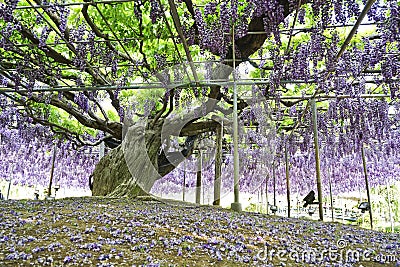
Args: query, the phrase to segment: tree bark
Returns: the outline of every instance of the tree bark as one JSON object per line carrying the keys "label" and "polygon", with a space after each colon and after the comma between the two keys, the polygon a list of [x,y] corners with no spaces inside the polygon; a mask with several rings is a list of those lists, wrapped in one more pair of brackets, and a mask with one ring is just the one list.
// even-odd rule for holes
{"label": "tree bark", "polygon": [[111,151],[98,162],[93,173],[93,184],[92,195],[97,196],[113,196],[117,197],[126,196],[134,197],[140,195],[147,195],[147,193],[135,183],[126,163],[121,145]]}
{"label": "tree bark", "polygon": [[222,156],[223,150],[222,152],[223,132],[223,121],[220,126],[216,130],[216,142],[215,163],[215,167],[214,188],[214,198],[213,205],[220,205],[221,191],[221,187],[222,167]]}
{"label": "tree bark", "polygon": [[[148,195],[155,182],[173,170],[178,164],[191,155],[196,145],[196,136],[191,136],[187,137],[184,147],[181,151],[171,152],[164,152],[162,149],[162,132],[165,119],[161,119],[154,125],[150,125],[143,122],[136,123],[128,128],[124,136],[122,144],[103,157],[96,166],[93,175],[93,184],[92,195],[97,196],[128,197],[135,197],[141,195]],[[198,129],[199,123],[183,129],[174,135],[185,133],[201,133],[200,129]],[[213,130],[209,122],[205,120],[204,125],[203,132]]]}
{"label": "tree bark", "polygon": [[93,175],[93,187],[92,194],[97,196],[100,195],[105,196],[120,197],[124,196],[131,197],[135,197],[139,195],[147,195],[156,181],[162,177],[158,172],[158,159],[161,146],[161,132],[163,120],[161,120],[151,129],[144,123],[136,123],[128,128],[123,141],[121,145],[114,149],[107,155],[100,160],[95,169]]}

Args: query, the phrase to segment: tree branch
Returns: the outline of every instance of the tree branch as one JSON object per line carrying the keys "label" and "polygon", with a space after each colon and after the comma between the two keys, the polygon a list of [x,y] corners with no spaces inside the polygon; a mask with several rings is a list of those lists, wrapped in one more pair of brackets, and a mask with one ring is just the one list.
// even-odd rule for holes
{"label": "tree branch", "polygon": [[154,119],[153,120],[152,125],[154,126],[157,121],[161,118],[162,114],[166,111],[169,100],[170,100],[174,93],[174,89],[170,90],[167,90],[167,91],[164,96],[163,101],[163,105],[161,109],[157,113]]}
{"label": "tree branch", "polygon": [[219,128],[219,123],[213,120],[206,120],[208,121],[196,122],[188,124],[184,127],[182,129],[179,134],[179,136],[195,136],[203,133],[215,131],[218,126]]}
{"label": "tree branch", "polygon": [[85,4],[82,9],[81,11],[83,15],[83,16],[90,27],[96,35],[96,36],[104,39],[107,47],[114,52],[119,56],[126,60],[131,61],[130,57],[124,53],[121,52],[114,47],[111,43],[110,39],[108,35],[101,32],[99,28],[95,25],[89,16],[87,10],[88,12],[88,8],[89,4]]}
{"label": "tree branch", "polygon": [[[87,116],[83,113],[76,107],[58,99],[58,97],[53,95],[50,100],[50,104],[63,110],[69,113],[83,125],[87,127],[97,129],[109,133],[114,137],[120,140],[122,139],[122,124],[115,122],[107,122],[103,120],[96,120],[92,118]],[[18,92],[20,94],[35,102],[42,102],[35,95],[29,96],[26,93]]]}
{"label": "tree branch", "polygon": [[[267,37],[267,33],[261,33],[259,34],[247,34],[243,36],[235,41],[236,47],[239,50],[241,57],[236,59],[236,66],[243,62],[262,47]],[[248,32],[265,32],[264,22],[264,18],[267,16],[265,15],[261,17],[256,17],[252,18],[249,24],[248,28]],[[287,17],[294,9],[294,7],[290,5],[291,1],[287,0],[279,0],[280,5],[284,7],[284,16]],[[233,58],[232,47],[230,47],[227,54],[225,58],[230,61],[223,63],[232,66],[233,64],[232,60]],[[299,6],[300,6],[310,1],[308,0],[299,0]]]}
{"label": "tree branch", "polygon": [[[54,49],[50,47],[46,47],[46,50],[42,50],[46,55],[47,56],[55,60],[56,62],[64,64],[68,64],[68,65],[72,64],[72,60],[68,59],[61,54],[54,50]],[[25,26],[21,24],[21,28],[20,32],[22,35],[22,36],[26,38],[31,42],[37,46],[39,45],[39,40],[35,37],[33,33],[28,30]],[[16,21],[13,23],[17,23]]]}
{"label": "tree branch", "polygon": [[162,117],[165,118],[174,110],[174,91],[172,91],[171,95],[170,93],[170,98],[169,102],[170,106],[168,112]]}

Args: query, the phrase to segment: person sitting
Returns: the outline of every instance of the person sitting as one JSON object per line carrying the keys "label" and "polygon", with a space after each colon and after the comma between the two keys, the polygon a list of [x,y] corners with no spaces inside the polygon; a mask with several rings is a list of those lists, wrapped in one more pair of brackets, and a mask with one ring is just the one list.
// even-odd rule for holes
{"label": "person sitting", "polygon": [[315,200],[315,193],[312,189],[303,200],[304,202],[305,200],[305,202],[303,206],[304,208],[311,204],[318,204],[318,202],[314,202]]}

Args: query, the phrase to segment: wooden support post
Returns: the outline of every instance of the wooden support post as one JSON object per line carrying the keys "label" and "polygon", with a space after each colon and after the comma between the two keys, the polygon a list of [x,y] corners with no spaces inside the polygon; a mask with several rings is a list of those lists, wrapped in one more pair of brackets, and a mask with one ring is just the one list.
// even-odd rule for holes
{"label": "wooden support post", "polygon": [[204,206],[206,204],[205,199],[205,187],[203,184],[202,189],[202,200],[203,198],[202,202]]}
{"label": "wooden support post", "polygon": [[345,224],[345,203],[342,207],[342,224]]}
{"label": "wooden support post", "polygon": [[15,166],[14,163],[12,163],[11,168],[10,178],[9,181],[7,193],[7,198],[5,199],[9,200],[10,190],[11,190],[12,178],[14,174],[14,172],[13,174]]}
{"label": "wooden support post", "polygon": [[391,228],[391,233],[394,233],[394,223],[391,204],[391,199],[388,180],[386,180],[387,197],[388,205],[389,216]]}
{"label": "wooden support post", "polygon": [[287,205],[288,211],[287,209],[288,215],[289,219],[290,217],[290,207],[291,209],[290,200],[290,187],[289,170],[289,161],[288,156],[287,147],[285,147],[285,162],[286,176],[287,194]]}
{"label": "wooden support post", "polygon": [[183,201],[185,201],[186,185],[186,161],[184,161],[183,164],[183,169],[184,167],[183,174],[183,182],[182,193],[182,197]]}
{"label": "wooden support post", "polygon": [[50,178],[48,190],[48,197],[52,196],[51,195],[51,190],[53,179],[55,163],[56,154],[57,150],[57,146],[55,143],[53,150],[52,164],[51,167]]}
{"label": "wooden support post", "polygon": [[317,117],[317,112],[315,98],[314,98],[310,101],[312,101],[312,114],[314,141],[315,155],[316,171],[317,187],[318,195],[319,215],[319,220],[323,221],[323,212],[322,193],[322,189],[320,173],[320,168],[319,147],[318,138]]}
{"label": "wooden support post", "polygon": [[238,128],[238,114],[237,93],[236,68],[236,61],[235,54],[236,56],[235,43],[235,28],[233,23],[232,29],[232,33],[233,39],[232,37],[233,65],[233,122],[233,141],[234,173],[234,201],[231,205],[231,209],[235,211],[242,211],[242,207],[239,201],[240,186],[239,185],[239,173],[240,175],[239,168],[240,168],[239,163],[239,152],[238,135],[239,137]]}
{"label": "wooden support post", "polygon": [[331,181],[331,172],[328,173],[329,181],[329,187],[330,197],[331,213],[331,217],[333,223],[334,221],[334,215],[333,200],[332,188]]}
{"label": "wooden support post", "polygon": [[296,202],[297,215],[296,218],[299,218],[300,216],[300,207],[299,196],[298,185],[297,187]]}
{"label": "wooden support post", "polygon": [[275,165],[275,161],[272,166],[273,168],[273,205],[276,206],[276,178]]}
{"label": "wooden support post", "polygon": [[11,187],[11,184],[12,182],[11,177],[8,185],[7,196],[7,200],[9,200],[9,196]]}
{"label": "wooden support post", "polygon": [[221,185],[222,164],[222,151],[223,131],[223,120],[221,120],[221,124],[220,126],[216,128],[216,144],[215,163],[215,167],[214,188],[214,196],[213,205],[220,205]]}
{"label": "wooden support post", "polygon": [[7,200],[9,200],[9,196],[11,187],[12,179],[10,178],[8,186],[7,195]]}
{"label": "wooden support post", "polygon": [[266,208],[266,213],[268,216],[269,212],[269,208],[268,210],[269,205],[268,200],[269,202],[268,197],[268,185],[269,177],[268,173],[266,177],[265,188],[265,192]]}
{"label": "wooden support post", "polygon": [[369,203],[369,208],[370,224],[370,228],[373,229],[373,221],[372,208],[372,204],[370,196],[369,184],[368,179],[368,174],[367,169],[365,156],[364,149],[364,145],[362,142],[361,147],[361,153],[363,165],[364,174],[366,187],[368,203]]}
{"label": "wooden support post", "polygon": [[202,173],[202,154],[201,150],[199,150],[197,162],[197,171],[196,188],[196,203],[199,204],[200,204],[201,196],[202,177],[200,176],[202,176],[201,171]]}

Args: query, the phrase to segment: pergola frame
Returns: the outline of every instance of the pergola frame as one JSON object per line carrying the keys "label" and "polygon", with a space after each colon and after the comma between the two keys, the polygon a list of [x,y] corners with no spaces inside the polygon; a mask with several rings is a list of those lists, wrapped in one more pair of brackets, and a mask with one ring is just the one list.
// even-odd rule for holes
{"label": "pergola frame", "polygon": [[[177,15],[174,1],[168,0],[173,20],[186,55],[186,59],[181,55],[177,45],[177,39],[167,19],[164,11],[163,18],[175,47],[179,63],[183,64],[187,62],[190,66],[196,80],[188,83],[178,84],[171,84],[167,87],[161,83],[131,83],[126,86],[119,86],[111,85],[108,80],[102,76],[101,69],[110,68],[107,66],[93,66],[86,62],[88,67],[104,84],[99,86],[83,87],[76,87],[69,85],[66,81],[60,80],[65,86],[45,87],[36,87],[31,90],[24,88],[17,91],[22,93],[33,92],[91,91],[98,91],[103,90],[108,91],[117,90],[158,89],[187,88],[218,86],[247,85],[254,85],[265,86],[269,84],[268,79],[254,79],[229,82],[223,81],[212,81],[208,80],[204,81],[198,79],[192,64],[197,63],[192,59],[189,47],[183,35],[182,26]],[[113,38],[105,37],[100,40],[94,40],[94,42],[105,43],[109,46],[113,46],[113,43],[117,43],[122,49],[118,54],[130,64],[125,62],[118,66],[131,67],[136,67],[135,60],[124,45],[124,41],[131,40],[135,38],[122,40],[117,35],[104,15],[97,5],[120,4],[133,1],[129,0],[114,0],[88,1],[84,0],[70,3],[61,3],[55,5],[66,7],[79,6],[83,6],[83,8],[94,7],[111,33]],[[376,88],[368,94],[364,94],[356,96],[346,95],[338,95],[322,93],[315,89],[312,94],[299,96],[289,96],[283,95],[278,97],[281,100],[294,100],[299,102],[306,101],[306,105],[298,120],[296,120],[288,139],[292,138],[295,133],[297,128],[301,126],[304,117],[315,100],[322,101],[333,99],[358,98],[385,98],[389,99],[391,96],[387,94],[374,93]],[[364,7],[355,24],[337,25],[331,25],[326,28],[353,27],[341,47],[339,52],[336,57],[336,62],[341,57],[360,26],[366,26],[377,25],[377,23],[362,23],[369,9],[376,0],[368,0]],[[56,32],[63,42],[59,43],[46,43],[47,46],[69,45],[74,44],[85,43],[85,41],[71,42],[67,41],[57,28],[40,13],[47,8],[52,7],[50,4],[42,5],[34,5],[28,0],[30,6],[17,6],[15,10],[27,10],[32,9]],[[298,33],[313,31],[313,27],[307,28],[296,28],[295,23],[302,0],[299,0],[295,14],[295,18],[290,28],[281,30],[281,33],[289,35],[287,53],[290,54],[290,44],[293,36]],[[363,72],[375,78],[364,82],[374,84],[384,81],[381,79],[374,79],[380,75],[380,70],[369,70],[364,67]],[[303,80],[290,80],[288,81],[281,81],[281,85],[286,84],[314,84],[318,82],[313,80],[301,81]],[[6,75],[16,69],[11,68],[7,68],[6,64],[1,64],[0,69],[0,74]],[[237,59],[233,58],[233,66],[244,61],[248,61],[253,62],[262,58]],[[15,92],[14,88],[0,87],[0,94],[9,94]],[[332,73],[327,72],[322,74],[324,81],[331,77]],[[35,46],[35,44],[17,44],[16,48],[31,46]],[[264,100],[276,101],[277,97],[273,96],[267,96]],[[262,35],[266,32],[248,32],[249,35]],[[371,39],[381,38],[379,36],[370,36]],[[95,32],[95,26],[88,24]],[[230,60],[223,60],[222,63],[229,63]],[[392,82],[399,82],[395,78]]]}

